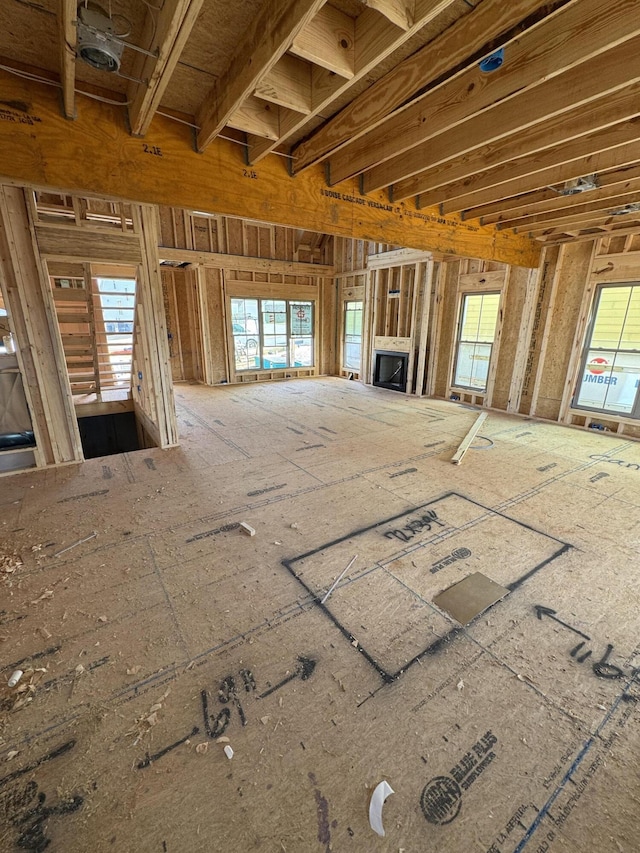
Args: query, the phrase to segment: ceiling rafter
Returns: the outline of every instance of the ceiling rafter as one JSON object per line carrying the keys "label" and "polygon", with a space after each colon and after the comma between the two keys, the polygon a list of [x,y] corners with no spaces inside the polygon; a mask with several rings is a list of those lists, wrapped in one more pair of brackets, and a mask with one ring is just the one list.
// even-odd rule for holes
{"label": "ceiling rafter", "polygon": [[483,225],[489,224],[504,225],[540,214],[550,213],[567,208],[571,209],[576,205],[587,202],[592,202],[615,195],[622,195],[627,191],[632,192],[640,189],[640,163],[633,167],[606,173],[596,176],[597,189],[578,193],[574,195],[562,194],[563,185],[543,191],[546,196],[541,200],[536,198],[540,193],[533,193],[520,197],[515,207],[511,207],[508,198],[500,202],[500,211],[481,216],[472,210],[465,212],[465,219],[479,218]]}
{"label": "ceiling rafter", "polygon": [[254,19],[242,43],[240,43],[226,72],[209,93],[200,106],[195,122],[199,126],[197,146],[202,152],[227,124],[232,116],[255,91],[261,79],[272,70],[278,61],[286,52],[297,35],[323,7],[325,0],[276,0],[266,5]]}
{"label": "ceiling rafter", "polygon": [[[640,161],[640,142],[636,136],[633,141],[607,150],[600,150],[589,156],[566,162],[523,175],[516,174],[510,179],[501,184],[479,189],[471,184],[468,188],[465,196],[465,186],[453,188],[449,198],[446,193],[439,193],[439,203],[442,213],[465,211],[481,205],[551,186],[556,186],[567,181],[587,175],[632,165]],[[640,120],[636,119],[633,124],[637,130]]]}
{"label": "ceiling rafter", "polygon": [[498,228],[512,228],[517,232],[528,231],[534,226],[575,217],[575,221],[579,221],[578,217],[583,214],[603,214],[622,207],[640,197],[640,179],[630,182],[624,191],[616,190],[616,187],[607,188],[608,195],[604,193],[597,198],[593,198],[599,191],[593,191],[573,196],[560,196],[564,206],[546,212],[536,213],[510,219],[498,224]]}
{"label": "ceiling rafter", "polygon": [[323,116],[337,98],[341,97],[395,51],[420,32],[424,27],[441,14],[458,5],[457,0],[415,0],[413,25],[408,29],[403,31],[373,8],[367,8],[355,19],[354,40],[354,75],[349,79],[336,77],[330,70],[313,66],[313,110],[310,116],[306,117],[290,111],[281,115],[280,137],[277,143],[266,141],[255,136],[248,139],[248,160],[254,165],[303,128],[311,116]]}
{"label": "ceiling rafter", "polygon": [[528,17],[548,5],[547,0],[513,0],[507,4],[502,0],[485,0],[440,35],[394,68],[355,99],[332,119],[293,149],[293,171],[297,173],[320,161],[379,125],[389,114],[441,76],[476,53],[487,49],[487,45],[502,37]]}
{"label": "ceiling rafter", "polygon": [[77,15],[77,0],[59,0],[60,59],[60,76],[62,88],[62,99],[65,118],[76,119],[75,90],[75,76],[77,37],[76,19]]}
{"label": "ceiling rafter", "polygon": [[128,91],[129,111],[129,119],[132,134],[142,136],[146,134],[154,114],[158,108],[192,29],[196,22],[204,0],[164,0],[162,8],[157,10],[147,9],[144,42],[150,52],[157,53],[155,57],[137,53],[133,76],[144,82],[138,83],[131,81]]}
{"label": "ceiling rafter", "polygon": [[438,167],[424,170],[411,177],[393,184],[393,197],[395,201],[432,192],[439,187],[465,181],[464,186],[484,174],[498,184],[503,172],[509,172],[511,162],[515,160],[522,164],[529,162],[535,171],[547,166],[578,158],[635,138],[625,123],[640,115],[640,84],[636,84],[592,102],[587,111],[582,106],[551,118],[523,132],[479,147],[464,157],[441,163]]}
{"label": "ceiling rafter", "polygon": [[[559,10],[506,46],[507,62],[493,74],[486,74],[475,63],[391,116],[377,128],[346,147],[329,159],[331,184],[364,172],[364,190],[369,191],[389,185],[439,162],[431,150],[447,132],[447,149],[454,150],[444,160],[473,149],[486,141],[503,137],[611,91],[628,82],[628,68],[620,69],[612,59],[612,48],[622,44],[620,54],[630,58],[629,44],[640,32],[640,20],[629,21],[629,0],[613,0],[608,5],[596,0],[581,0]],[[450,139],[453,128],[459,128],[454,141]]]}

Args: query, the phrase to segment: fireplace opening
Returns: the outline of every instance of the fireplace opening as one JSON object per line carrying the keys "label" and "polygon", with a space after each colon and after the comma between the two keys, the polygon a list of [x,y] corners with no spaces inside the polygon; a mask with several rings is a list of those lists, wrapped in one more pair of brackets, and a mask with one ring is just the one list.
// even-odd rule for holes
{"label": "fireplace opening", "polygon": [[405,392],[407,379],[408,353],[388,352],[377,351],[375,354],[375,363],[373,381],[373,385],[398,391]]}

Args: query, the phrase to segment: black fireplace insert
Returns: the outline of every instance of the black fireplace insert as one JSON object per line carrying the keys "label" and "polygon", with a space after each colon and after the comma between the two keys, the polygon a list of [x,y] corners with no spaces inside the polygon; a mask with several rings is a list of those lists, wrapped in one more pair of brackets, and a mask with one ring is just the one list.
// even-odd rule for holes
{"label": "black fireplace insert", "polygon": [[408,353],[404,353],[380,351],[375,351],[375,356],[373,385],[403,392],[406,392],[408,357]]}

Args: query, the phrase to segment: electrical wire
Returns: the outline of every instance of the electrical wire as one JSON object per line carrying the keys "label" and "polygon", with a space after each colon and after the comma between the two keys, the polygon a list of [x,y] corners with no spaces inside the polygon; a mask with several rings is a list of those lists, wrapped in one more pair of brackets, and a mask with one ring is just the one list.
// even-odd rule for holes
{"label": "electrical wire", "polygon": [[56,16],[55,12],[44,7],[36,3],[31,2],[28,0],[15,0],[20,4],[38,11],[45,13],[49,15]]}
{"label": "electrical wire", "polygon": [[487,437],[478,435],[477,434],[476,438],[489,442],[489,445],[471,445],[468,450],[488,450],[494,447],[494,441]]}
{"label": "electrical wire", "polygon": [[[62,84],[28,72],[24,72],[6,65],[0,64],[0,69],[20,77],[33,81],[38,82],[58,88],[62,88]],[[119,106],[127,106],[131,104],[130,100],[123,101],[111,99],[76,88],[73,90],[78,94],[107,104]],[[190,127],[199,130],[200,128],[197,124],[178,118],[170,114],[157,110],[156,114]],[[240,140],[218,134],[218,138],[246,147],[245,143]],[[292,160],[295,159],[290,155],[276,151],[270,153]]]}
{"label": "electrical wire", "polygon": [[[62,84],[56,81],[53,81],[46,78],[16,69],[6,65],[0,64],[0,69],[31,81],[38,82],[58,88],[62,88]],[[102,96],[87,92],[81,89],[75,88],[74,90],[77,94],[112,105],[123,106],[127,106],[132,102],[106,98]]]}

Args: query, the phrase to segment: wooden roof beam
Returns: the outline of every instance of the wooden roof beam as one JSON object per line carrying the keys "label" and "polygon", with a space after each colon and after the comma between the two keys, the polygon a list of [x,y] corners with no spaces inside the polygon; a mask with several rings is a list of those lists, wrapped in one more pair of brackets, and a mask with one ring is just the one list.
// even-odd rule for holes
{"label": "wooden roof beam", "polygon": [[[441,76],[506,34],[528,17],[548,5],[547,0],[512,0],[507,4],[502,0],[486,0],[457,21],[443,33],[401,63],[357,97],[332,119],[293,149],[294,172],[300,172],[314,163],[319,162],[345,145],[378,126],[389,114]],[[370,0],[368,5],[377,8]]]}
{"label": "wooden roof beam", "polygon": [[[586,110],[582,105],[546,120],[523,132],[481,146],[462,157],[442,162],[435,168],[425,169],[408,178],[393,184],[393,199],[398,201],[421,194],[428,194],[437,188],[458,182],[468,186],[469,182],[475,182],[479,175],[485,175],[496,184],[500,181],[504,172],[512,168],[510,161],[524,162],[526,156],[538,170],[544,164],[549,165],[587,155],[594,152],[632,139],[621,123],[640,115],[640,83],[593,101]],[[447,140],[439,136],[432,144],[433,153],[446,152]],[[614,141],[610,142],[606,131],[609,127]],[[614,124],[621,132],[617,137],[613,128]]]}
{"label": "wooden roof beam", "polygon": [[563,206],[546,212],[536,213],[508,219],[498,224],[498,228],[512,228],[519,232],[526,232],[533,226],[584,214],[605,212],[620,208],[631,202],[640,200],[640,178],[633,181],[629,181],[626,189],[621,192],[619,187],[606,188],[603,194],[596,190],[572,196],[560,196],[560,202]]}
{"label": "wooden roof beam", "polygon": [[[438,163],[430,153],[432,139],[448,131],[450,157],[468,152],[488,141],[502,137],[611,92],[640,77],[629,77],[635,63],[632,58],[640,42],[640,18],[630,23],[628,0],[614,0],[604,6],[600,0],[582,0],[564,7],[506,46],[506,63],[501,69],[489,75],[482,72],[476,63],[392,115],[379,126],[330,158],[330,183],[334,184],[365,171],[364,192],[387,186]],[[451,132],[455,127],[458,131],[453,139]]]}
{"label": "wooden roof beam", "polygon": [[71,119],[76,119],[75,90],[75,74],[77,39],[77,28],[76,24],[77,12],[77,0],[59,0],[59,26],[60,30],[61,66],[60,76],[62,88],[63,111],[66,118]]}
{"label": "wooden roof beam", "polygon": [[636,131],[636,138],[631,142],[604,150],[567,162],[562,161],[556,165],[523,175],[515,174],[511,180],[479,190],[470,185],[468,193],[464,195],[464,187],[457,186],[451,190],[451,198],[446,193],[440,193],[440,208],[443,213],[457,212],[527,192],[558,185],[566,181],[587,175],[624,167],[640,162],[640,141],[637,137],[637,130],[640,122],[637,118],[632,124]]}
{"label": "wooden roof beam", "polygon": [[[414,36],[431,21],[450,7],[458,6],[458,0],[415,0],[414,18],[412,26],[406,30],[401,30],[373,8],[366,8],[355,21],[354,74],[350,80],[333,75],[325,68],[315,67],[313,73],[312,116],[322,115],[335,99],[346,92],[360,80],[364,78],[380,63]],[[308,117],[291,114],[281,117],[281,135],[277,144],[256,138],[249,138],[249,161],[254,165],[307,124]]]}
{"label": "wooden roof beam", "polygon": [[640,235],[640,220],[637,220],[624,227],[606,226],[596,226],[597,230],[593,228],[582,231],[578,230],[575,234],[569,235],[566,231],[563,235],[546,238],[537,238],[538,241],[544,245],[558,245],[567,242],[574,242],[597,239],[603,237],[610,237],[632,235]]}
{"label": "wooden roof beam", "polygon": [[265,4],[261,11],[254,19],[225,73],[206,97],[198,110],[196,122],[199,127],[197,142],[198,150],[202,152],[228,123],[229,119],[250,95],[254,93],[261,79],[272,70],[296,37],[322,8],[326,0],[274,0]]}
{"label": "wooden roof beam", "polygon": [[157,55],[153,57],[138,53],[136,59],[132,76],[145,82],[140,83],[130,82],[127,95],[129,103],[129,119],[132,134],[138,136],[145,135],[163,96],[180,56],[199,14],[203,0],[164,0],[161,9],[147,9],[143,42],[149,51]]}
{"label": "wooden roof beam", "polygon": [[589,227],[594,223],[614,224],[621,220],[637,218],[638,212],[625,214],[613,215],[611,211],[625,205],[618,205],[600,210],[562,217],[546,222],[533,224],[529,226],[514,230],[518,233],[534,236],[562,233],[568,229],[579,230]]}
{"label": "wooden roof beam", "polygon": [[465,211],[464,220],[475,218],[481,219],[482,225],[495,224],[499,225],[508,221],[562,209],[575,204],[621,194],[628,188],[633,191],[635,182],[640,188],[640,163],[633,166],[598,175],[597,180],[597,189],[570,196],[560,194],[562,185],[525,195],[513,200],[504,200],[493,206],[486,206],[478,210],[493,211],[483,215],[473,210]]}

